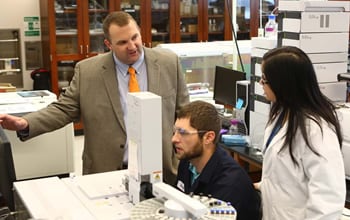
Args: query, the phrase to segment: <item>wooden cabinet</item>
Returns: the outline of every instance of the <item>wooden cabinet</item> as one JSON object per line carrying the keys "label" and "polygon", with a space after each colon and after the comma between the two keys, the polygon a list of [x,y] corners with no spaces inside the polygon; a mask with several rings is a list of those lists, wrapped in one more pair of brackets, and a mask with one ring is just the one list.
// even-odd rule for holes
{"label": "wooden cabinet", "polygon": [[203,34],[204,41],[213,41],[232,40],[232,23],[230,18],[230,14],[232,11],[231,5],[228,5],[228,0],[207,0],[204,5],[203,26],[204,33]]}
{"label": "wooden cabinet", "polygon": [[192,42],[209,41],[228,40],[232,39],[232,32],[229,11],[232,7],[228,5],[227,0],[88,0],[40,0],[41,30],[42,35],[43,67],[49,70],[51,74],[51,85],[52,91],[58,95],[64,88],[68,86],[74,73],[74,66],[81,60],[107,51],[103,42],[104,38],[102,27],[103,19],[112,11],[122,10],[131,14],[139,24],[144,45],[148,47],[154,47],[160,43]]}
{"label": "wooden cabinet", "polygon": [[77,62],[83,59],[105,51],[103,40],[104,38],[102,27],[102,21],[107,14],[114,9],[113,1],[103,0],[85,1],[87,0],[40,0],[40,7],[43,50],[43,57],[44,67],[49,69],[51,73],[51,77],[52,91],[58,95],[62,89],[68,85],[72,76],[74,67]]}
{"label": "wooden cabinet", "polygon": [[176,11],[174,1],[170,0],[151,0],[148,6],[148,10],[147,11],[151,18],[145,19],[150,23],[145,26],[147,27],[144,35],[146,38],[147,45],[154,48],[157,44],[175,42],[175,17],[170,15],[174,15]]}
{"label": "wooden cabinet", "polygon": [[140,26],[144,44],[148,47],[153,47],[160,43],[193,42],[207,41],[228,40],[232,39],[231,23],[230,22],[226,0],[141,0],[116,0],[116,6],[117,10],[122,10],[128,12],[133,16]]}
{"label": "wooden cabinet", "polygon": [[191,42],[209,41],[228,40],[232,39],[232,32],[229,11],[230,10],[226,0],[93,0],[89,1],[83,0],[40,0],[41,27],[42,33],[43,61],[44,67],[50,70],[51,74],[51,85],[52,91],[58,95],[69,83],[73,74],[74,67],[77,62],[83,59],[103,52],[107,50],[103,42],[104,38],[102,27],[103,20],[109,12],[117,10],[122,10],[131,14],[138,23],[141,29],[144,45],[148,47],[153,47],[160,43]]}
{"label": "wooden cabinet", "polygon": [[121,10],[126,12],[133,16],[133,17],[139,25],[142,38],[144,45],[148,47],[151,47],[150,32],[151,34],[151,25],[149,20],[150,16],[150,9],[151,5],[150,0],[116,0],[115,2],[117,11]]}
{"label": "wooden cabinet", "polygon": [[228,40],[232,39],[232,32],[231,25],[228,12],[229,8],[225,0],[201,0],[197,1],[189,0],[182,0],[178,1],[175,1],[175,6],[178,10],[175,11],[175,42],[196,42],[207,41]]}
{"label": "wooden cabinet", "polygon": [[[115,6],[114,1],[106,0],[94,0],[90,1],[82,0],[40,0],[40,8],[42,36],[43,58],[44,67],[50,71],[51,75],[51,85],[52,91],[58,95],[64,88],[68,86],[74,73],[74,67],[77,62],[85,58],[96,55],[105,51],[104,42],[103,44],[104,37],[102,27],[102,21],[109,12],[115,10]],[[81,124],[77,123],[74,128],[81,129]]]}

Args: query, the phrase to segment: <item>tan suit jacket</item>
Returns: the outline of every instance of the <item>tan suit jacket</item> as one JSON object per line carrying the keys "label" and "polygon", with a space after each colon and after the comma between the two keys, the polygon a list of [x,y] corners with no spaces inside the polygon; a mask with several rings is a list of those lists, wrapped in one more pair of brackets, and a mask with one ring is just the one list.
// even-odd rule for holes
{"label": "tan suit jacket", "polygon": [[[111,52],[83,60],[76,65],[75,74],[68,89],[60,97],[58,101],[39,111],[23,116],[29,123],[29,138],[60,128],[73,121],[77,121],[82,118],[84,125],[84,130],[85,140],[83,154],[83,174],[88,174],[116,170],[121,168],[124,151],[124,147],[126,140],[126,130],[123,118],[123,111],[121,106],[115,67],[114,61]],[[178,108],[189,102],[189,98],[183,75],[181,71],[178,58],[174,53],[158,48],[154,49],[144,48],[148,77],[148,90],[162,97],[163,158],[163,173],[165,181],[172,184],[175,183],[178,162],[174,155],[171,142],[172,130],[175,118],[175,113]],[[152,151],[152,146],[148,146]]]}

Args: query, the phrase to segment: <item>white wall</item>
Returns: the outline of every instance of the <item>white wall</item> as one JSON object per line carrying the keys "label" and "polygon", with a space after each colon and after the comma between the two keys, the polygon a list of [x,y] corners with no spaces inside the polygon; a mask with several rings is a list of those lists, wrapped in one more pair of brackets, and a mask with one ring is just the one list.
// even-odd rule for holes
{"label": "white wall", "polygon": [[1,13],[0,25],[0,29],[7,29],[9,28],[20,29],[21,47],[22,66],[23,72],[23,81],[24,87],[17,89],[22,89],[31,90],[33,87],[33,81],[30,77],[30,72],[33,70],[25,70],[25,60],[24,41],[37,41],[41,40],[41,36],[25,37],[24,34],[24,17],[40,16],[39,0],[1,0],[0,15]]}

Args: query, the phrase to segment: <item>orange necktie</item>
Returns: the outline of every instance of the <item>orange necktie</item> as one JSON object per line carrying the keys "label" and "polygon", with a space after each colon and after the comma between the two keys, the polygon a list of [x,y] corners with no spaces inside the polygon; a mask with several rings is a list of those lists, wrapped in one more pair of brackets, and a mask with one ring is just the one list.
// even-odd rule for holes
{"label": "orange necktie", "polygon": [[136,76],[136,72],[134,68],[131,65],[128,69],[128,72],[130,76],[129,81],[129,92],[139,92],[140,90]]}

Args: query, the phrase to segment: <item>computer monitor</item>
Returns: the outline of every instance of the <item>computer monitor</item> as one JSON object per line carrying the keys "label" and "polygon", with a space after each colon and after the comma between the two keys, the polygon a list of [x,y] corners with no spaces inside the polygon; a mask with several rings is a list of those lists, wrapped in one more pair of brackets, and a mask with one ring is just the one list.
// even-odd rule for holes
{"label": "computer monitor", "polygon": [[0,125],[0,192],[2,195],[5,205],[9,207],[13,212],[14,210],[13,188],[13,183],[16,179],[16,177],[13,159],[12,154],[11,145],[2,127]]}
{"label": "computer monitor", "polygon": [[243,72],[227,68],[220,66],[216,66],[215,73],[214,88],[213,97],[215,101],[215,103],[220,104],[222,104],[231,108],[234,108],[236,104],[236,98],[237,100],[236,91],[236,82],[238,81],[245,80],[246,78],[245,73]]}

